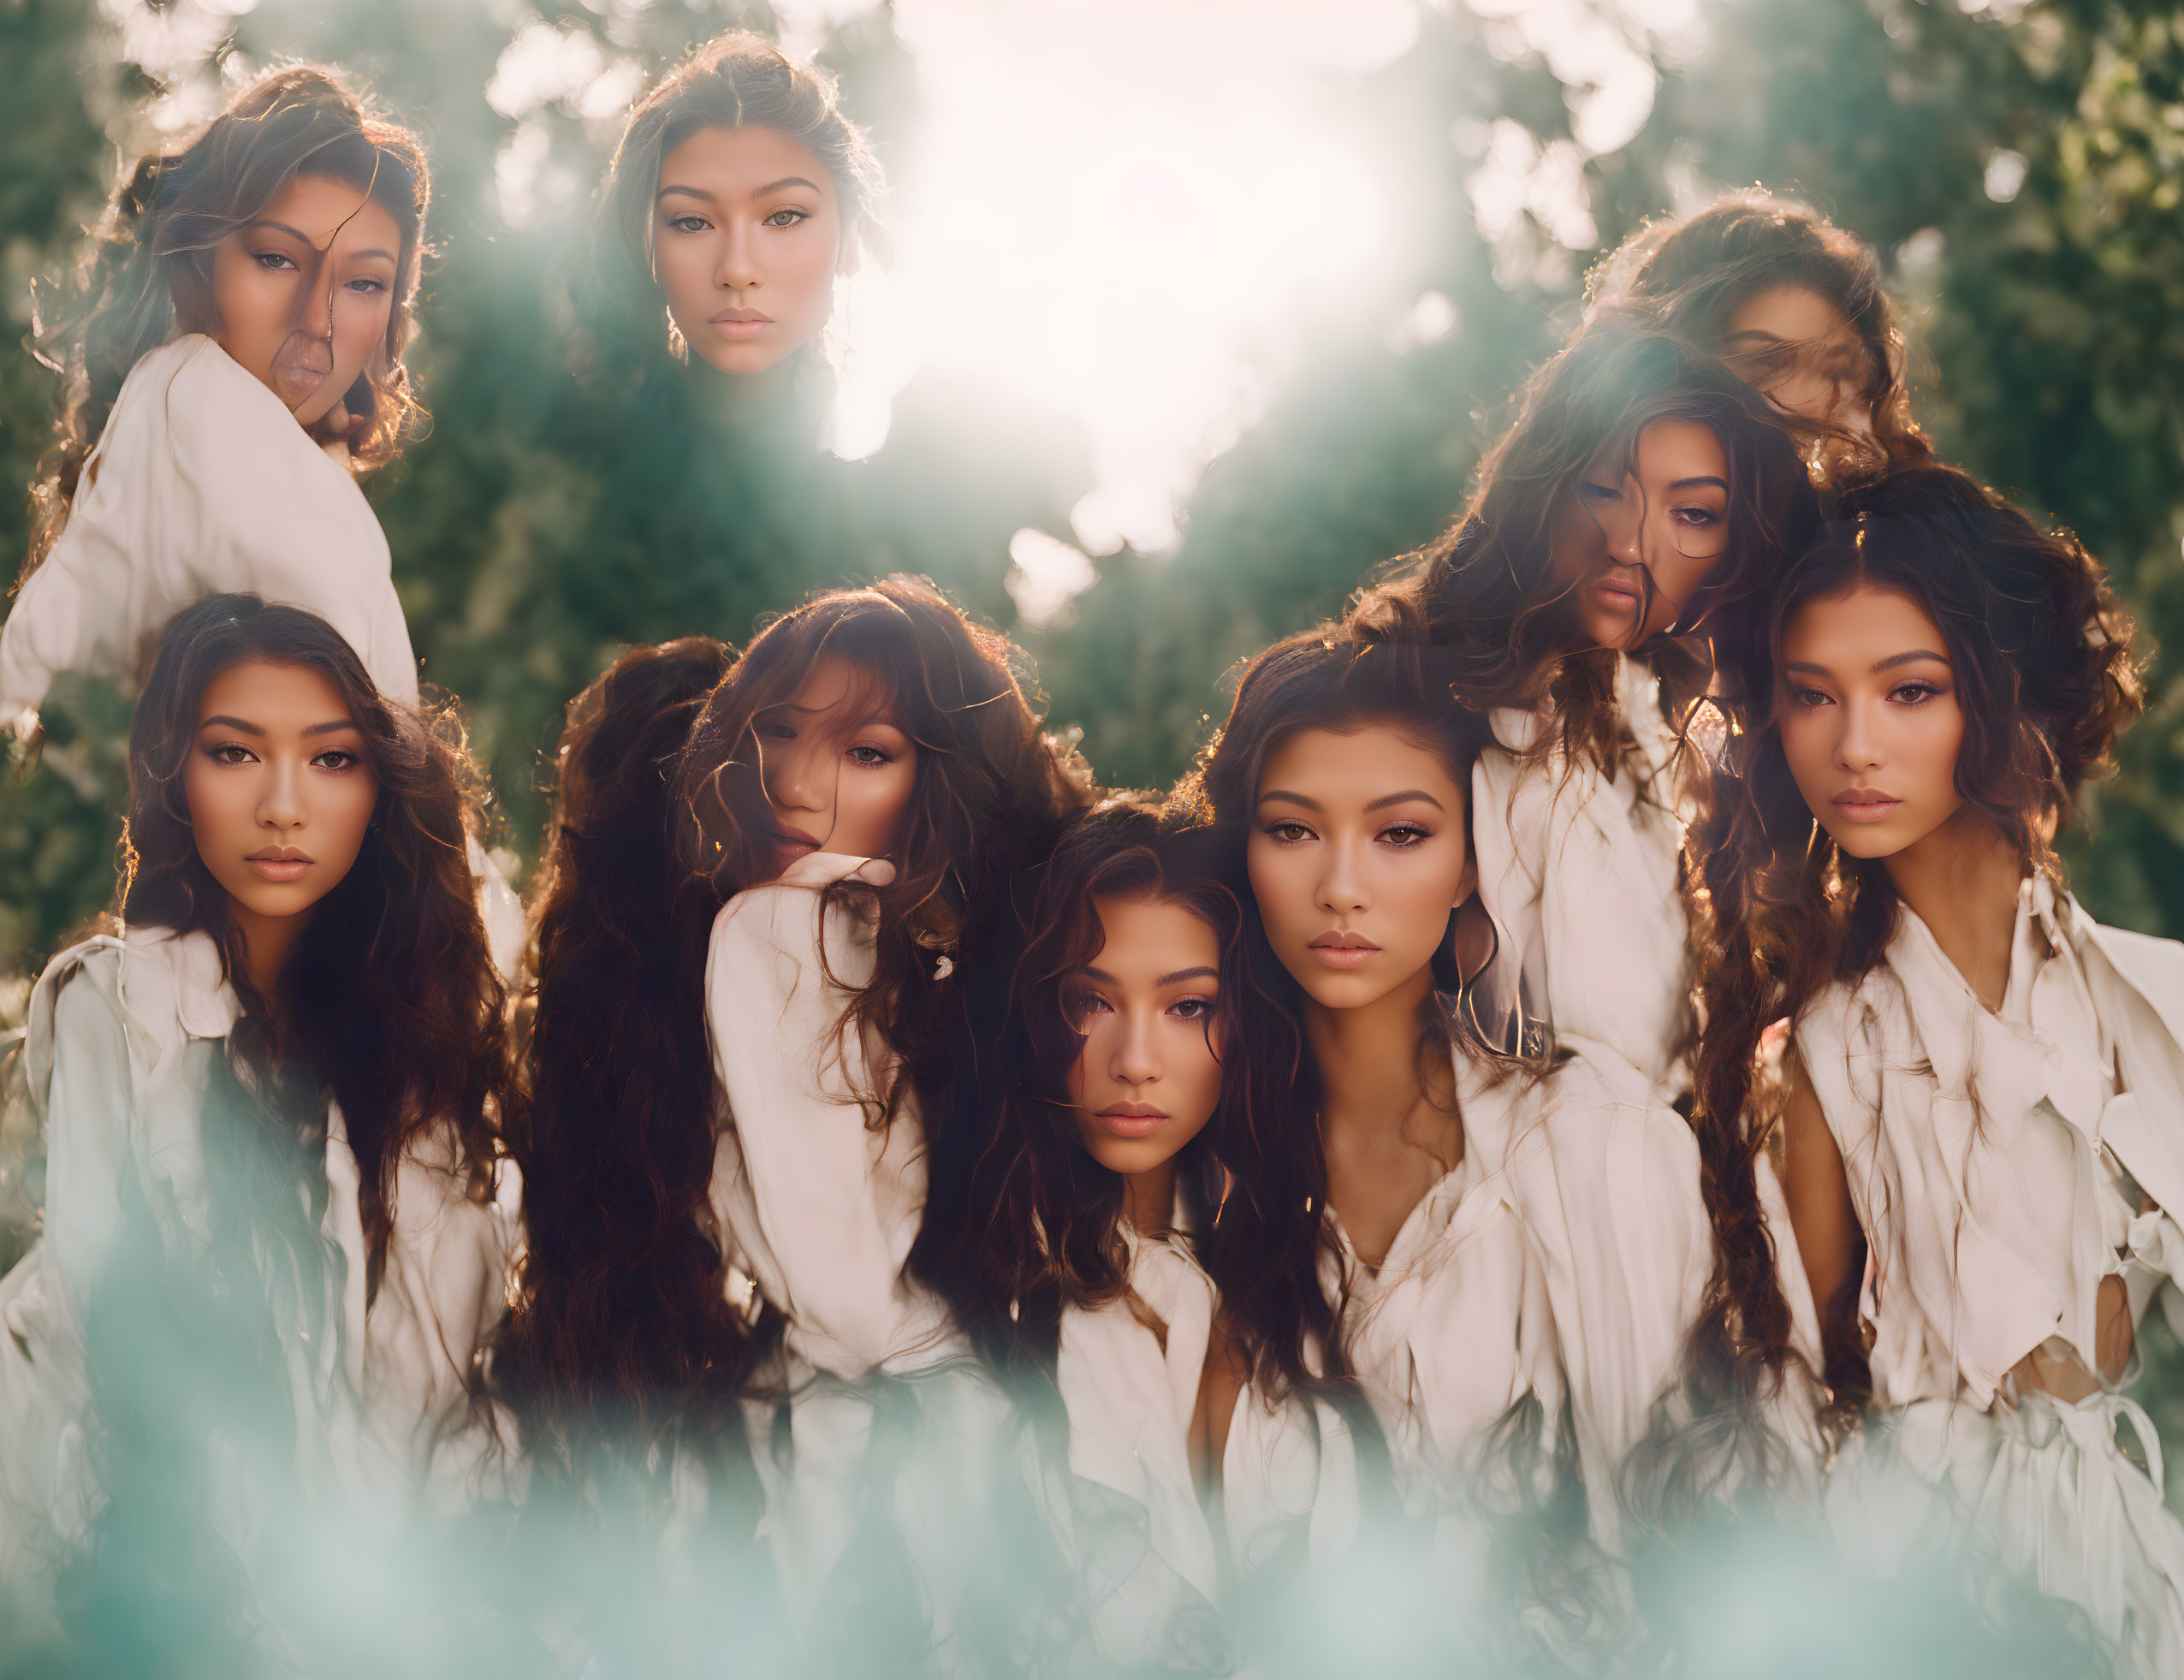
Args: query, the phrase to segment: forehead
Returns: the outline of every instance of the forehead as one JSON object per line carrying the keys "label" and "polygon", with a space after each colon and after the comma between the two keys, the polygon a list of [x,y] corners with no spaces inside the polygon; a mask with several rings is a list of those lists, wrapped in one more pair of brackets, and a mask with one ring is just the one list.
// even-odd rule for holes
{"label": "forehead", "polygon": [[1904,595],[1861,583],[1849,589],[1805,603],[1784,627],[1784,659],[1793,662],[1820,664],[1849,672],[1866,670],[1876,662],[1918,648],[1944,654],[1947,646],[1939,628],[1922,607]]}
{"label": "forehead", "polygon": [[1723,326],[1724,337],[1732,339],[1748,332],[1790,342],[1826,339],[1849,333],[1849,324],[1832,303],[1820,294],[1801,286],[1784,285],[1766,288],[1743,300],[1730,313]]}
{"label": "forehead", "polygon": [[1433,796],[1451,813],[1458,810],[1463,795],[1440,757],[1386,725],[1371,725],[1352,733],[1308,728],[1285,738],[1267,754],[1259,780],[1258,796],[1274,789],[1308,796],[1330,812],[1357,808],[1392,793],[1417,789]]}
{"label": "forehead", "polygon": [[297,175],[287,182],[253,220],[277,222],[302,234],[316,249],[325,250],[332,240],[336,250],[375,246],[392,252],[400,246],[400,229],[391,211],[365,191],[348,182],[316,175]]}
{"label": "forehead", "polygon": [[1671,418],[1652,421],[1640,435],[1635,449],[1635,466],[1641,478],[1671,481],[1685,477],[1729,477],[1725,453],[1718,438],[1709,427],[1694,420]]}
{"label": "forehead", "polygon": [[217,715],[236,717],[272,730],[292,726],[298,728],[346,716],[348,705],[340,688],[326,673],[316,668],[250,659],[226,668],[207,684],[198,710],[200,720]]}
{"label": "forehead", "polygon": [[1220,947],[1214,930],[1184,905],[1168,899],[1101,896],[1094,899],[1103,945],[1092,960],[1099,967],[1125,982],[1152,977],[1188,968],[1219,966]]}
{"label": "forehead", "polygon": [[840,656],[828,653],[816,659],[786,702],[789,709],[809,714],[885,719],[893,714],[892,696],[877,674]]}
{"label": "forehead", "polygon": [[759,127],[704,128],[685,138],[663,157],[658,185],[691,187],[724,200],[753,196],[788,177],[799,177],[811,183],[823,200],[831,202],[835,194],[831,175],[816,153],[802,143],[774,129]]}

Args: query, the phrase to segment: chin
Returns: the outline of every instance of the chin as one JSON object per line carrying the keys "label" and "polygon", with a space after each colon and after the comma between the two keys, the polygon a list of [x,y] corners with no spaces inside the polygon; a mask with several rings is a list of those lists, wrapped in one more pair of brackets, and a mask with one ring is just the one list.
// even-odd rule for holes
{"label": "chin", "polygon": [[1879,861],[1902,851],[1921,836],[1915,834],[1906,835],[1895,823],[1838,828],[1822,823],[1843,853],[1862,861]]}

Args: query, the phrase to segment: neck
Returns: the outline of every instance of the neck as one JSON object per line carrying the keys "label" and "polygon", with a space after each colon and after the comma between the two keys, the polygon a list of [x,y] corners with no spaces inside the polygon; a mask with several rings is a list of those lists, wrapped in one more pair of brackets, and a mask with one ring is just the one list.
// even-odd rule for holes
{"label": "neck", "polygon": [[1148,1170],[1125,1176],[1125,1211],[1130,1225],[1142,1236],[1154,1237],[1166,1233],[1172,1227],[1175,1175],[1174,1161],[1172,1158]]}
{"label": "neck", "polygon": [[284,978],[288,963],[310,921],[309,911],[282,917],[261,915],[230,899],[228,909],[244,940],[243,966],[245,977],[265,1001],[276,1024],[286,1030],[288,994]]}
{"label": "neck", "polygon": [[1432,989],[1432,974],[1429,967],[1374,1003],[1356,1009],[1337,1010],[1309,1003],[1305,1027],[1322,1078],[1322,1137],[1398,1133],[1427,1095],[1419,1054],[1420,1012]]}
{"label": "neck", "polygon": [[1967,804],[1928,835],[1885,860],[1884,865],[1900,898],[1924,921],[1943,951],[1985,1006],[1998,1010],[2006,994],[2019,889],[2027,871],[2026,858],[1985,815]]}

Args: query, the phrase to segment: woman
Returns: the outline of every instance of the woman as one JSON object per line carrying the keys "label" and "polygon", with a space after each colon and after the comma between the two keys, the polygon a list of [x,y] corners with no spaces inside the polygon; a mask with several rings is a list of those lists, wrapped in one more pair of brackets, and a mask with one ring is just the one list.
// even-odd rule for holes
{"label": "woman", "polygon": [[57,956],[34,990],[26,1061],[50,1152],[43,1238],[0,1285],[0,1573],[43,1579],[69,1565],[139,1606],[156,1628],[163,1614],[211,1617],[226,1593],[268,1600],[259,1612],[234,1604],[233,1635],[276,1606],[299,1522],[307,1540],[375,1514],[400,1516],[432,1481],[459,1480],[470,1463],[467,1382],[472,1351],[500,1310],[507,1241],[494,1203],[492,1118],[516,1103],[503,1042],[502,1000],[463,861],[471,767],[453,721],[389,702],[333,627],[300,610],[228,595],[187,608],[169,626],[131,732],[128,846],[120,926]]}
{"label": "woman", "polygon": [[837,286],[854,271],[885,182],[863,130],[840,112],[833,79],[751,32],[737,30],[702,46],[659,82],[632,111],[602,192],[602,282],[611,297],[665,299],[667,348],[679,360],[693,356],[715,371],[745,378],[773,374],[776,384],[804,365],[833,315]]}
{"label": "woman", "polygon": [[[1803,1268],[1823,1315],[1827,1378],[1837,1413],[1865,1427],[1844,1450],[1829,1498],[1849,1552],[1892,1564],[1920,1528],[2080,1606],[2125,1672],[2172,1673],[2184,1659],[2184,1531],[2113,1435],[2125,1416],[2153,1463],[2159,1451],[2145,1415],[2122,1395],[2138,1318],[2184,1253],[2171,1211],[2184,1195],[2183,950],[2096,924],[2062,887],[2050,840],[2141,703],[2130,632],[2093,558],[1952,469],[1903,468],[1846,500],[1847,520],[1812,548],[1784,581],[1765,632],[1739,651],[1743,692],[1775,698],[1750,715],[1701,836],[1702,882],[1711,895],[1699,1123],[1718,1128],[1751,1101],[1754,1052],[1766,1024],[1787,1016],[1793,1030],[1782,1111],[1786,1187]],[[1754,1362],[1785,1361],[1769,1270],[1732,1236],[1750,1217],[1749,1173],[1708,1183]]]}
{"label": "woman", "polygon": [[1592,282],[1593,307],[1638,308],[1694,343],[1709,349],[1767,397],[1843,473],[1854,478],[1894,462],[1930,462],[1932,449],[1911,414],[1904,377],[1906,348],[1895,308],[1881,284],[1879,260],[1872,246],[1811,208],[1754,188],[1723,195],[1685,221],[1650,223],[1602,264]]}
{"label": "woman", "polygon": [[[1706,1263],[1706,1235],[1691,1131],[1625,1063],[1579,1054],[1552,1067],[1513,1066],[1482,1033],[1470,1006],[1494,942],[1475,899],[1469,788],[1488,728],[1450,680],[1451,661],[1403,616],[1398,597],[1381,624],[1332,626],[1279,644],[1249,664],[1196,785],[1243,867],[1257,910],[1256,972],[1300,1020],[1308,1051],[1259,1174],[1267,1196],[1231,1197],[1208,1264],[1267,1379],[1308,1368],[1314,1356],[1361,1385],[1392,1449],[1398,1489],[1411,1510],[1436,1521],[1441,1561],[1475,1593],[1487,1583],[1466,1557],[1494,1527],[1542,1548],[1533,1565],[1569,1570],[1583,1529],[1613,1550],[1621,1461],[1670,1384]],[[1278,1256],[1230,1267],[1229,1254]]]}
{"label": "woman", "polygon": [[401,358],[409,341],[430,185],[424,157],[413,135],[368,109],[329,71],[297,66],[262,75],[179,149],[142,158],[117,192],[98,236],[38,334],[41,356],[61,375],[61,421],[37,486],[38,531],[0,639],[0,715],[27,741],[52,680],[70,669],[134,686],[151,645],[173,613],[211,592],[241,591],[313,611],[349,640],[380,692],[399,704],[416,703],[418,678],[383,535],[355,481],[395,458],[424,419]]}
{"label": "woman", "polygon": [[1296,1410],[1243,1392],[1244,1374],[1200,1256],[1231,1197],[1260,1167],[1258,1137],[1287,1086],[1293,1046],[1244,971],[1244,910],[1219,864],[1220,836],[1119,795],[1072,827],[1036,874],[1025,943],[1007,989],[1006,1016],[976,1101],[959,1105],[935,1143],[926,1221],[911,1258],[1030,1422],[1033,1481],[1059,1553],[1055,1570],[1077,1611],[1060,1624],[1111,1664],[1227,1671],[1231,1582],[1290,1548],[1324,1564],[1355,1531],[1357,1495],[1348,1421],[1331,1404]]}
{"label": "woman", "polygon": [[[800,1627],[823,1638],[815,1618],[854,1529],[847,1516],[872,1418],[871,1377],[928,1371],[954,1349],[944,1311],[901,1273],[923,1206],[927,1116],[966,1040],[958,970],[983,961],[987,912],[1005,902],[1017,858],[1081,799],[1016,682],[1010,649],[917,579],[820,595],[764,629],[704,702],[682,750],[665,876],[577,864],[561,901],[569,918],[541,932],[598,954],[582,996],[599,1006],[584,1034],[537,1040],[537,1085],[621,1093],[608,1109],[544,1110],[525,1159],[534,1231],[513,1330],[531,1389],[572,1428],[627,1428],[637,1460],[698,1428],[718,1434],[743,1391],[788,1400],[782,1413],[762,1404],[755,1443],[776,1558]],[[640,778],[642,798],[591,805],[587,828],[650,845],[657,797]],[[639,732],[653,708],[684,701],[634,684],[621,692],[638,715],[612,723]],[[662,917],[636,905],[674,906],[657,946],[620,936]],[[539,1018],[569,1018],[543,983]]]}
{"label": "woman", "polygon": [[[1677,872],[1683,828],[1677,759],[1685,709],[1710,686],[1708,639],[1737,626],[1815,511],[1790,441],[1750,389],[1677,339],[1617,318],[1596,322],[1534,377],[1516,424],[1488,456],[1471,511],[1415,565],[1415,579],[1399,586],[1449,656],[1450,680],[1493,727],[1478,757],[1472,807],[1480,899],[1522,973],[1523,1009],[1564,1042],[1599,1045],[1671,1092],[1682,1083],[1691,1024],[1686,919]],[[1498,1042],[1516,1048],[1515,989],[1505,984],[1486,1012]],[[1356,611],[1368,620],[1386,607],[1370,595]]]}

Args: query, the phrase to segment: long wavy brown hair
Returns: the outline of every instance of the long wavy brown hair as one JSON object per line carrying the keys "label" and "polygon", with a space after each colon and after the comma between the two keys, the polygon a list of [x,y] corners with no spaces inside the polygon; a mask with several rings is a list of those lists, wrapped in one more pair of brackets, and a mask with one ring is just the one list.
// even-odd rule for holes
{"label": "long wavy brown hair", "polygon": [[[1804,288],[1828,300],[1849,325],[1859,346],[1855,365],[1827,371],[1857,388],[1872,418],[1871,436],[1821,427],[1827,451],[1850,476],[1866,476],[1890,465],[1931,463],[1932,448],[1911,413],[1906,380],[1907,349],[1895,308],[1884,287],[1874,247],[1810,206],[1757,188],[1724,194],[1688,220],[1649,223],[1601,264],[1592,275],[1593,294],[1599,305],[1634,305],[1653,312],[1664,327],[1703,346],[1717,343],[1737,307],[1761,292],[1781,287]],[[1756,383],[1788,367],[1802,347],[1789,347],[1770,356],[1740,359],[1738,365]]]}
{"label": "long wavy brown hair", "polygon": [[983,1088],[969,1090],[941,1130],[929,1162],[929,1201],[910,1267],[948,1301],[960,1326],[994,1368],[1019,1380],[1051,1381],[1065,1309],[1096,1307],[1122,1298],[1129,1288],[1125,1179],[1088,1155],[1078,1137],[1069,1077],[1085,1045],[1070,1017],[1066,996],[1071,978],[1097,959],[1102,939],[1097,899],[1175,904],[1208,926],[1220,946],[1219,997],[1208,1031],[1224,1073],[1218,1108],[1175,1163],[1190,1231],[1203,1237],[1220,1217],[1225,1162],[1249,1173],[1256,1161],[1257,1115],[1286,1087],[1279,1054],[1265,1054],[1251,978],[1244,968],[1244,910],[1220,862],[1220,836],[1186,823],[1142,796],[1113,795],[1071,827],[1025,885],[1033,889],[1026,935],[1007,975],[1005,1007]]}
{"label": "long wavy brown hair", "polygon": [[633,1425],[640,1445],[694,1416],[729,1429],[728,1404],[763,1351],[722,1303],[727,1266],[709,1196],[718,1119],[701,981],[713,920],[727,900],[777,875],[756,727],[792,697],[816,660],[838,656],[878,683],[920,757],[891,887],[832,888],[874,918],[875,974],[846,1005],[846,1018],[888,1048],[873,1089],[843,1094],[864,1104],[875,1126],[945,1114],[944,1084],[976,1062],[961,977],[982,966],[991,914],[1012,903],[1010,883],[1084,796],[1040,727],[1006,639],[972,621],[923,579],[892,577],[866,589],[827,592],[768,625],[701,700],[697,682],[725,651],[690,642],[623,661],[581,709],[556,826],[584,839],[560,840],[542,922],[535,1074],[541,1087],[572,1063],[574,1098],[549,1098],[529,1142],[526,1222],[531,1235],[514,1332],[532,1415],[554,1421],[569,1440],[602,1423]]}
{"label": "long wavy brown hair", "polygon": [[1726,549],[1678,623],[1644,647],[1621,650],[1653,662],[1693,695],[1705,686],[1705,670],[1678,639],[1732,634],[1817,516],[1813,494],[1789,433],[1758,393],[1683,340],[1626,315],[1606,314],[1590,324],[1531,378],[1516,422],[1488,452],[1469,510],[1435,543],[1397,565],[1398,586],[1417,595],[1430,636],[1452,653],[1448,678],[1472,709],[1546,708],[1554,721],[1546,737],[1608,769],[1613,763],[1622,728],[1615,698],[1616,649],[1580,649],[1573,587],[1554,570],[1554,528],[1581,480],[1603,460],[1628,460],[1646,426],[1668,418],[1702,424],[1718,439],[1730,467]]}
{"label": "long wavy brown hair", "polygon": [[680,1057],[693,1030],[702,1035],[703,944],[685,936],[687,924],[707,925],[715,908],[703,881],[679,867],[674,779],[691,723],[733,661],[730,650],[709,638],[695,637],[628,650],[571,703],[555,759],[555,802],[536,899],[537,935],[528,1049],[532,1100],[509,1143],[524,1177],[527,1240],[508,1314],[496,1334],[492,1382],[519,1416],[529,1449],[543,1463],[574,1464],[601,1427],[660,1412],[734,1435],[740,1427],[735,1405],[756,1353],[720,1285],[721,1259],[703,1191],[714,1157],[710,1131],[650,1126],[656,1119],[704,1109],[712,1101],[712,1069]]}
{"label": "long wavy brown hair", "polygon": [[[1714,1229],[1715,1267],[1692,1341],[1692,1374],[1701,1392],[1732,1401],[1760,1392],[1791,1356],[1789,1315],[1757,1197],[1754,1164],[1775,1124],[1754,1097],[1760,1036],[1772,1022],[1796,1021],[1826,986],[1855,982],[1879,963],[1896,925],[1898,900],[1884,866],[1841,853],[1814,820],[1786,765],[1779,729],[1782,637],[1803,606],[1861,585],[1898,594],[1919,606],[1941,631],[1965,721],[1955,781],[1966,805],[1991,822],[2033,866],[2060,876],[2048,837],[2074,811],[2083,784],[2110,769],[2116,740],[2143,705],[2132,626],[2098,562],[2068,533],[2047,531],[1967,475],[1944,466],[1906,466],[1846,496],[1835,522],[1785,574],[1754,636],[1718,650],[1742,701],[1725,769],[1712,777],[1687,847],[1697,891],[1695,934],[1705,1022],[1694,1077],[1703,1189]],[[1871,1391],[1853,1290],[1821,1304],[1825,1375],[1838,1411],[1854,1410]]]}
{"label": "long wavy brown hair", "polygon": [[[430,176],[418,138],[374,109],[332,69],[297,64],[266,73],[240,91],[223,112],[181,144],[139,159],[118,185],[98,226],[64,282],[38,295],[28,347],[57,377],[56,435],[38,470],[34,536],[23,578],[41,562],[64,526],[84,466],[127,377],[144,354],[181,334],[217,332],[220,319],[213,288],[214,252],[222,240],[252,221],[295,177],[329,177],[366,192],[394,217],[401,234],[392,306],[383,338],[341,405],[348,424],[338,435],[360,472],[393,460],[426,419],[401,359],[415,329],[412,310],[423,255]],[[323,426],[314,436],[326,443],[338,439]]]}
{"label": "long wavy brown hair", "polygon": [[[218,947],[243,1011],[229,1042],[229,1059],[246,1089],[303,1087],[318,1099],[304,1114],[285,1102],[263,1105],[264,1123],[304,1129],[268,1155],[306,1172],[324,1134],[327,1099],[338,1102],[359,1169],[360,1210],[367,1250],[367,1298],[376,1293],[394,1220],[397,1167],[406,1152],[437,1131],[450,1138],[472,1197],[484,1200],[491,1189],[495,1122],[519,1107],[506,1031],[504,989],[491,961],[466,848],[478,807],[479,782],[453,709],[412,711],[380,696],[348,643],[317,615],[241,594],[211,597],[177,614],[165,631],[132,724],[122,911],[126,923],[207,934]],[[205,687],[223,671],[250,661],[305,668],[325,676],[342,696],[378,785],[377,807],[350,872],[316,906],[281,982],[288,1000],[287,1034],[276,1030],[269,1001],[251,982],[227,895],[196,852],[183,784]]]}
{"label": "long wavy brown hair", "polygon": [[[1344,1303],[1330,1301],[1321,1285],[1321,1258],[1337,1251],[1328,1225],[1326,1169],[1317,1121],[1322,1095],[1319,1070],[1303,1032],[1303,993],[1269,946],[1255,908],[1247,919],[1245,994],[1269,1000],[1249,1053],[1265,1062],[1274,1103],[1253,1113],[1249,1154],[1205,1248],[1206,1261],[1264,1392],[1316,1391],[1348,1402],[1356,1395],[1339,1335]],[[1469,789],[1473,763],[1491,737],[1487,722],[1451,678],[1452,655],[1428,639],[1415,603],[1394,597],[1374,620],[1334,623],[1278,642],[1244,666],[1228,718],[1177,794],[1179,804],[1210,817],[1221,840],[1226,867],[1249,903],[1244,857],[1263,765],[1282,743],[1303,730],[1392,728],[1441,759],[1458,787]],[[1456,917],[1434,959],[1435,989],[1421,1012],[1419,1055],[1497,1053],[1467,1031],[1465,1010],[1450,1006],[1466,984],[1457,958]]]}

